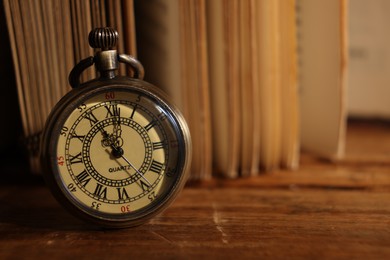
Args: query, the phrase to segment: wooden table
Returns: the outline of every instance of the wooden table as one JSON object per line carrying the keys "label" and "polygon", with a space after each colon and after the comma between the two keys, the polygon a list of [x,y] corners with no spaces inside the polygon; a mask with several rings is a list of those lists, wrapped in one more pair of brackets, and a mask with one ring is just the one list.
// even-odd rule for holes
{"label": "wooden table", "polygon": [[71,259],[104,259],[159,258],[214,258],[223,259],[266,258],[313,258],[390,259],[390,124],[379,124],[353,123],[348,132],[347,153],[346,159],[337,163],[328,162],[303,154],[301,167],[297,172],[279,171],[249,179],[229,180],[217,180],[189,185],[171,207],[148,224],[131,229],[113,230],[97,229],[87,225],[74,218],[58,205],[42,182],[22,174],[28,181],[13,178],[2,182],[0,193],[0,259],[38,258]]}

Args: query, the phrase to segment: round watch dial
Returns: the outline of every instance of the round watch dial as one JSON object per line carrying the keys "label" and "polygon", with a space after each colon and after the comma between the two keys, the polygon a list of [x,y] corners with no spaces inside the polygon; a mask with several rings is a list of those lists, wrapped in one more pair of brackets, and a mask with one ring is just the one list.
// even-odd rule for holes
{"label": "round watch dial", "polygon": [[119,87],[115,88],[107,88],[84,95],[68,105],[52,122],[53,126],[49,134],[51,154],[55,154],[51,158],[57,192],[62,200],[75,211],[79,211],[85,217],[93,221],[115,226],[119,223],[129,224],[138,223],[142,219],[159,211],[177,192],[178,187],[182,185],[186,162],[185,158],[187,151],[186,132],[178,115],[157,97],[141,90]]}

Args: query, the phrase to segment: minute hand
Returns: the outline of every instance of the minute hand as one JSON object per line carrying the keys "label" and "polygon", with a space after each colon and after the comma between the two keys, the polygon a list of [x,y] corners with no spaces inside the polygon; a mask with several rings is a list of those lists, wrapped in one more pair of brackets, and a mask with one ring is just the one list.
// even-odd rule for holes
{"label": "minute hand", "polygon": [[126,163],[132,167],[135,171],[137,173],[146,181],[149,186],[151,186],[151,184],[137,168],[127,159],[124,155],[123,149],[120,149],[123,151],[119,151],[119,149],[112,144],[111,146],[114,151],[118,154],[120,154],[120,155]]}

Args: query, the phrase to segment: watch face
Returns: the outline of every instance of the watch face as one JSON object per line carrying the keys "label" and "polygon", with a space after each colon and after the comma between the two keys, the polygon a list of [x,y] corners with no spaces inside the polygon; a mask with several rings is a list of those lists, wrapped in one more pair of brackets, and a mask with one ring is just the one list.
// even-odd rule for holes
{"label": "watch face", "polygon": [[157,96],[141,89],[117,85],[117,86],[102,87],[78,96],[52,118],[52,126],[47,136],[51,169],[50,174],[56,195],[73,211],[94,222],[109,226],[134,225],[146,220],[164,208],[175,196],[184,183],[188,159],[188,131],[180,115]]}

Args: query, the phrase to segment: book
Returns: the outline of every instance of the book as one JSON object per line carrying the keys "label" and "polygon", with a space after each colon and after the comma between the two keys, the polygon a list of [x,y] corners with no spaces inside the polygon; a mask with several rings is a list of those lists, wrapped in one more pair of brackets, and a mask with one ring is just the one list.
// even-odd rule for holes
{"label": "book", "polygon": [[168,0],[154,0],[152,1],[135,1],[135,6],[137,49],[139,59],[145,67],[145,79],[164,90],[183,113],[189,126],[192,139],[193,153],[191,171],[193,179],[211,179],[212,167],[211,113],[209,88],[206,23],[206,0],[191,1]]}
{"label": "book", "polygon": [[[211,138],[203,135],[199,142],[212,140],[212,173],[231,178],[256,175],[262,170],[269,171],[281,168],[294,169],[298,167],[301,148],[328,159],[339,159],[343,156],[346,126],[347,34],[347,1],[318,1],[295,0],[287,1],[215,0],[206,2],[206,30],[199,30],[197,35],[203,39],[206,33],[208,62],[185,59],[168,65],[175,71],[182,71],[188,63],[200,62],[204,68],[208,66],[209,94],[211,124],[205,123],[203,127],[211,127]],[[168,12],[180,12],[185,5],[203,5],[203,1],[169,1],[135,1],[136,6],[147,12],[136,13],[138,26],[157,24],[163,29],[164,35],[180,35],[184,33],[179,28],[186,28],[185,32],[198,30],[204,22],[197,24],[186,22],[190,15],[183,17],[168,14]],[[165,57],[183,50],[187,54],[199,50],[195,47],[187,49],[185,40],[167,43],[163,48],[152,48],[153,44],[167,38],[155,36],[159,33],[151,29],[143,28],[137,35],[142,34],[138,44],[139,55],[146,68],[156,66],[156,59],[165,61]],[[172,93],[191,88],[184,81],[174,80],[179,85],[169,84]],[[151,73],[159,76],[152,81],[161,82],[174,78],[166,73]],[[196,74],[183,73],[186,78],[192,78],[189,82],[196,82]],[[153,43],[142,45],[144,39],[153,39],[157,37]],[[148,56],[140,53],[152,53],[156,49],[162,52]],[[194,126],[191,132],[200,133],[199,129]],[[194,101],[200,107],[201,101]],[[157,68],[165,67],[160,64]]]}
{"label": "book", "polygon": [[[26,137],[39,135],[48,114],[54,105],[69,89],[67,78],[69,72],[76,62],[93,54],[87,43],[88,32],[94,27],[111,26],[117,29],[120,35],[118,51],[136,56],[145,67],[145,79],[165,91],[184,114],[189,126],[193,143],[193,155],[190,177],[194,180],[202,180],[217,176],[229,178],[246,177],[283,168],[296,169],[299,165],[299,157],[301,148],[327,158],[338,158],[342,157],[346,120],[345,98],[346,64],[346,1],[268,0],[150,0],[80,1],[72,0],[64,1],[44,0],[28,3],[12,0],[4,0],[4,4],[13,56],[24,133]],[[96,76],[95,71],[90,68],[83,77],[84,81]],[[33,169],[39,170],[39,166],[32,160]],[[119,74],[127,74],[126,68],[121,68]]]}
{"label": "book", "polygon": [[[134,18],[132,10],[132,0],[121,0],[109,1],[101,0],[79,1],[74,0],[62,1],[49,0],[31,1],[3,0],[14,66],[14,70],[19,100],[20,114],[23,127],[23,134],[26,139],[32,171],[39,173],[39,136],[44,126],[47,117],[53,107],[70,89],[68,78],[69,72],[78,61],[94,54],[88,43],[88,34],[94,27],[127,25],[125,29],[120,28],[122,37],[118,44],[119,49],[133,55],[135,50]],[[97,76],[94,68],[90,68],[81,76],[84,82]]]}
{"label": "book", "polygon": [[347,115],[346,97],[347,75],[347,61],[348,57],[347,48],[347,2],[335,0],[326,1],[314,0],[298,0],[298,32],[300,71],[300,120],[300,141],[303,149],[332,160],[340,160],[344,154],[345,138]]}
{"label": "book", "polygon": [[[189,119],[190,129],[194,139],[194,157],[195,165],[207,165],[193,170],[202,178],[211,176],[211,170],[220,175],[231,178],[255,175],[261,169],[272,170],[282,165],[288,168],[294,168],[298,163],[299,153],[298,144],[296,55],[295,26],[295,1],[287,1],[287,7],[278,2],[258,1],[181,1],[172,0],[168,1],[135,1],[136,9],[138,50],[140,59],[153,78],[148,78],[153,82],[160,82],[168,93],[180,93],[191,96],[177,99],[181,100],[192,99],[185,105],[192,104],[195,110],[191,111],[183,105],[179,105]],[[282,121],[290,125],[282,140]],[[282,82],[279,69],[288,74],[288,79]],[[281,51],[290,61],[282,64],[280,55]],[[199,67],[204,70],[208,67],[208,73],[197,74]],[[184,78],[176,78],[168,72],[184,75]],[[284,106],[285,98],[292,103],[292,107]],[[285,35],[281,30],[288,31],[283,42],[278,39]],[[184,10],[199,10],[191,15]],[[159,32],[154,30],[164,31],[164,37],[159,37]],[[193,38],[185,38],[193,31]],[[182,89],[197,91],[184,93]],[[193,115],[200,116],[198,121],[194,120]],[[208,155],[212,154],[212,168]],[[155,29],[149,28],[156,24],[160,25]],[[212,147],[208,146],[211,139]],[[267,48],[273,48],[270,53]],[[169,67],[169,72],[163,71]],[[196,92],[205,94],[196,95]]]}

